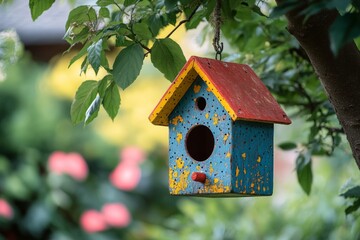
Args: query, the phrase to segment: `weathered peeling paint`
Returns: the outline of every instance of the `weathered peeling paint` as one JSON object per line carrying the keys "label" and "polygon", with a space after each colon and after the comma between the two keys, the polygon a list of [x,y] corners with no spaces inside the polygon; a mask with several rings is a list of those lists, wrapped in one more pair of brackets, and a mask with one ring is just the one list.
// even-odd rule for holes
{"label": "weathered peeling paint", "polygon": [[214,171],[214,169],[212,163],[210,163],[209,169],[209,173],[212,175]]}
{"label": "weathered peeling paint", "polygon": [[179,115],[175,117],[174,117],[171,122],[172,122],[173,125],[177,125],[180,121],[182,123],[184,121],[182,117]]}
{"label": "weathered peeling paint", "polygon": [[[169,165],[171,169],[169,176],[169,186],[171,194],[176,195],[189,195],[220,196],[224,194],[236,196],[263,195],[270,195],[272,192],[272,150],[273,126],[269,124],[241,121],[233,122],[227,112],[212,91],[210,92],[206,91],[207,87],[207,83],[198,78],[192,84],[182,98],[169,117]],[[200,124],[208,127],[213,134],[215,142],[213,151],[209,158],[204,161],[197,161],[189,156],[186,147],[186,138],[190,129]],[[206,179],[204,183],[202,182],[193,181],[190,176],[195,172],[200,172],[206,174]],[[206,101],[206,107],[203,109],[198,109],[195,100],[202,96]],[[195,85],[199,85],[200,89],[197,94],[193,90]],[[183,122],[181,122],[178,116],[182,116]],[[214,117],[218,118],[214,125]],[[260,156],[260,163],[258,160]]]}
{"label": "weathered peeling paint", "polygon": [[217,113],[215,113],[213,117],[213,125],[217,125],[219,122],[219,118]]}
{"label": "weathered peeling paint", "polygon": [[184,165],[184,162],[180,156],[176,161],[176,165],[178,169],[182,169]]}
{"label": "weathered peeling paint", "polygon": [[200,91],[201,87],[200,85],[194,85],[193,89],[194,93],[198,93]]}
{"label": "weathered peeling paint", "polygon": [[223,140],[225,143],[228,139],[230,134],[229,133],[225,133],[227,134],[224,134]]}
{"label": "weathered peeling paint", "polygon": [[183,138],[182,133],[177,133],[177,135],[176,140],[179,144],[182,139]]}
{"label": "weathered peeling paint", "polygon": [[243,120],[255,121],[273,123],[290,124],[291,122],[266,87],[249,66],[241,64],[231,63],[226,63],[216,60],[197,57],[191,57],[185,65],[155,108],[150,115],[149,119],[153,124],[166,126],[169,124],[168,117],[174,109],[174,108],[182,99],[184,95],[199,75],[207,84],[206,89],[209,89],[214,94],[225,110],[234,121]]}

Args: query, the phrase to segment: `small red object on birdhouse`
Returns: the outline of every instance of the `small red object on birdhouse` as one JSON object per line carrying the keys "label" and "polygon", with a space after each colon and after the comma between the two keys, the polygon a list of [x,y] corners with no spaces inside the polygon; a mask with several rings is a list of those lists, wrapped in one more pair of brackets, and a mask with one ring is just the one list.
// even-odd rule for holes
{"label": "small red object on birdhouse", "polygon": [[206,179],[206,174],[199,172],[194,172],[191,176],[192,180],[198,182],[205,183]]}

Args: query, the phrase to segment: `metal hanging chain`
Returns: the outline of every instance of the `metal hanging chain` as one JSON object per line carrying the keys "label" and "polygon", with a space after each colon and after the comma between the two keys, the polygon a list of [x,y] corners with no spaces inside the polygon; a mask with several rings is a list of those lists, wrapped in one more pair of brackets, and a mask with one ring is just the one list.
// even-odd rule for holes
{"label": "metal hanging chain", "polygon": [[215,32],[213,40],[213,46],[216,53],[215,55],[215,59],[217,60],[221,60],[221,54],[223,50],[223,42],[220,42],[220,37],[221,19],[221,0],[217,0],[213,15],[214,19],[214,24]]}

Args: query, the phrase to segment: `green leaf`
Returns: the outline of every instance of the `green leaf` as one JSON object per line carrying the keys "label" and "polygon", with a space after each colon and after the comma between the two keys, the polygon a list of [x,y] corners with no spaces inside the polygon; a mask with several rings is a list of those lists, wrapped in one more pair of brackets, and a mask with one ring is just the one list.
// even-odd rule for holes
{"label": "green leaf", "polygon": [[150,16],[148,20],[149,27],[153,35],[156,36],[159,32],[160,30],[163,26],[161,18],[158,14],[153,14],[155,15]]}
{"label": "green leaf", "polygon": [[142,47],[138,44],[134,44],[127,47],[120,52],[116,58],[113,67],[113,71],[114,81],[123,89],[125,89],[133,83],[136,79],[139,74],[143,64],[144,56]]}
{"label": "green leaf", "polygon": [[101,7],[99,11],[99,16],[101,16],[103,18],[110,18],[110,13],[109,9],[105,7]]}
{"label": "green leaf", "polygon": [[168,11],[170,11],[174,9],[175,8],[177,8],[177,0],[165,0],[164,3],[165,6]]}
{"label": "green leaf", "polygon": [[29,0],[29,6],[31,11],[31,15],[34,22],[44,11],[45,11],[51,7],[55,1],[56,0]]}
{"label": "green leaf", "polygon": [[337,55],[340,50],[344,45],[360,35],[360,17],[358,13],[347,13],[346,15],[340,16],[337,17],[331,26],[329,32],[330,35],[331,49],[334,54]]}
{"label": "green leaf", "polygon": [[358,10],[360,10],[360,0],[352,0],[352,5]]}
{"label": "green leaf", "polygon": [[120,97],[119,90],[115,82],[112,82],[108,88],[106,90],[104,98],[102,103],[104,108],[112,120],[114,120],[118,112],[120,104]]}
{"label": "green leaf", "polygon": [[112,81],[113,78],[112,75],[106,75],[103,79],[99,81],[98,88],[98,92],[101,98],[103,99],[105,95],[105,92],[108,86],[108,82],[111,81]]}
{"label": "green leaf", "polygon": [[188,29],[192,29],[196,28],[205,16],[207,9],[205,8],[201,10],[196,12],[190,20],[190,21],[185,24],[186,28]]}
{"label": "green leaf", "polygon": [[132,5],[133,4],[138,0],[125,0],[124,3],[125,8],[126,7]]}
{"label": "green leaf", "polygon": [[270,14],[269,18],[276,18],[281,16],[293,10],[303,4],[305,4],[301,2],[303,1],[293,0],[287,0],[289,1],[284,1],[276,7],[273,10]]}
{"label": "green leaf", "polygon": [[162,39],[156,40],[152,48],[151,55],[151,60],[154,66],[162,72],[168,80],[173,81],[176,76],[184,65],[186,61],[185,57],[179,45],[174,41],[169,38]]}
{"label": "green leaf", "polygon": [[279,143],[278,147],[283,150],[287,151],[289,150],[296,149],[297,147],[296,143],[290,142],[284,142],[280,144]]}
{"label": "green leaf", "polygon": [[97,5],[101,7],[105,7],[112,4],[115,4],[115,1],[113,0],[98,0],[96,3]]}
{"label": "green leaf", "polygon": [[88,56],[88,60],[90,64],[94,70],[96,74],[98,73],[101,63],[101,55],[103,50],[102,49],[102,44],[103,42],[101,38],[100,40],[96,42],[89,46],[88,50],[87,48]]}
{"label": "green leaf", "polygon": [[[94,8],[92,7],[91,6],[88,10],[87,14],[88,18],[88,21],[96,21],[97,19],[97,14]],[[83,22],[82,20],[81,22]]]}
{"label": "green leaf", "polygon": [[84,121],[85,119],[85,115],[87,110],[96,97],[98,92],[98,82],[94,80],[87,80],[81,84],[76,93],[75,98],[71,106],[71,120],[73,124],[77,124]]}
{"label": "green leaf", "polygon": [[73,63],[79,59],[87,53],[87,51],[88,47],[92,44],[89,42],[87,43],[86,43],[80,51],[71,59],[69,64],[68,67],[70,67]]}
{"label": "green leaf", "polygon": [[153,37],[152,33],[149,28],[147,23],[135,23],[133,26],[133,32],[142,40],[148,40],[152,38]]}
{"label": "green leaf", "polygon": [[340,196],[343,196],[345,198],[360,198],[360,186],[356,186],[352,188],[347,190],[346,192],[341,194]]}
{"label": "green leaf", "polygon": [[81,67],[80,76],[82,73],[86,74],[88,67],[89,64],[88,57],[86,56],[83,61],[81,65]]}
{"label": "green leaf", "polygon": [[353,204],[345,209],[345,214],[347,215],[355,211],[360,208],[360,199],[357,199]]}
{"label": "green leaf", "polygon": [[78,23],[82,23],[86,21],[89,21],[89,18],[87,14],[89,9],[88,6],[83,5],[78,7],[77,7],[70,11],[65,27],[67,29],[69,28],[70,24],[75,22]]}
{"label": "green leaf", "polygon": [[100,107],[101,99],[99,94],[98,94],[90,105],[86,111],[85,116],[85,120],[84,120],[86,125],[90,123],[91,121],[97,117]]}
{"label": "green leaf", "polygon": [[298,181],[304,192],[308,195],[310,194],[311,190],[313,175],[312,176],[311,158],[310,153],[305,153],[307,154],[300,154],[296,160],[296,168]]}

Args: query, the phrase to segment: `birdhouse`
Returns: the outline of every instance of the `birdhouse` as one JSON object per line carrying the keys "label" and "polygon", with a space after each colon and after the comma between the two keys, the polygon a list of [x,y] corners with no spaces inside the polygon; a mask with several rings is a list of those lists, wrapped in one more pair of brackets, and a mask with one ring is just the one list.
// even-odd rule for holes
{"label": "birdhouse", "polygon": [[258,196],[271,195],[273,190],[273,123],[290,124],[291,122],[264,84],[249,66],[243,64],[229,63],[211,59],[196,57],[191,57],[177,76],[149,117],[150,121],[156,125],[169,126],[169,190],[172,195],[221,196]]}

